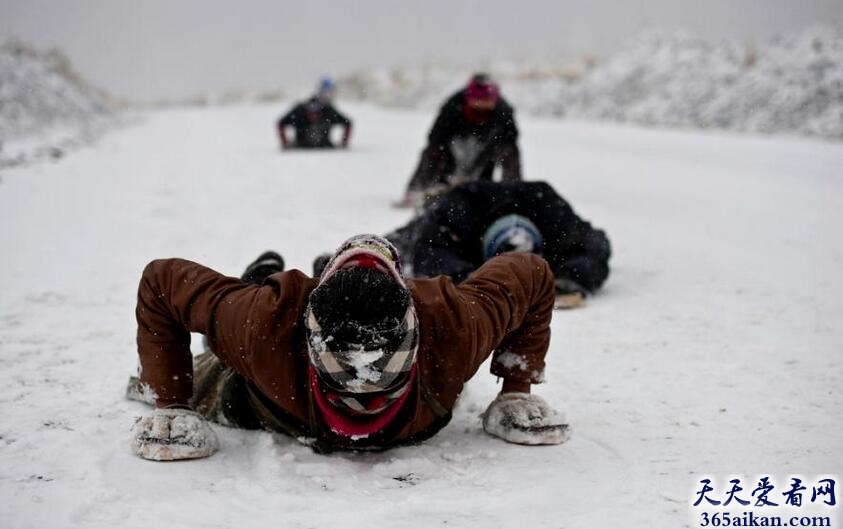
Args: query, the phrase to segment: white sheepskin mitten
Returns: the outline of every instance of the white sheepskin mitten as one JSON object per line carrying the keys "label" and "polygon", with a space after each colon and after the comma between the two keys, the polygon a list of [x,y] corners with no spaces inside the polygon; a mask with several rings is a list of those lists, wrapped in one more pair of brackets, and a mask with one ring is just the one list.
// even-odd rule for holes
{"label": "white sheepskin mitten", "polygon": [[484,430],[488,433],[512,443],[530,445],[562,444],[570,437],[570,428],[563,416],[550,407],[543,399],[535,395],[524,393],[512,392],[500,394],[489,406],[482,416]]}
{"label": "white sheepskin mitten", "polygon": [[156,409],[151,415],[137,419],[132,431],[131,445],[135,454],[145,459],[159,461],[168,461],[201,458],[210,456],[218,449],[219,443],[216,435],[204,418],[197,413],[187,409],[172,408],[168,409]]}

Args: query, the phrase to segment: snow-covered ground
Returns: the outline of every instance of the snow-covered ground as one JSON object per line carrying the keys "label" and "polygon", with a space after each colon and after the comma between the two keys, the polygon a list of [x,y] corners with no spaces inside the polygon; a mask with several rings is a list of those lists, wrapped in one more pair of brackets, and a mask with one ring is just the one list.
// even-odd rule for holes
{"label": "snow-covered ground", "polygon": [[[175,463],[149,463],[129,453],[128,438],[133,419],[148,410],[123,398],[124,385],[136,362],[134,308],[137,281],[144,265],[155,257],[186,256],[234,276],[263,249],[278,248],[291,267],[310,268],[312,258],[357,231],[385,232],[408,220],[409,213],[387,206],[402,192],[432,118],[428,114],[340,104],[356,121],[353,149],[345,152],[277,152],[272,122],[286,105],[170,110],[151,113],[141,125],[120,130],[58,162],[8,169],[0,179],[0,526],[6,528],[159,527],[338,528],[668,528],[700,526],[700,517],[690,507],[701,476],[839,476],[843,468],[843,238],[843,143],[667,131],[522,118],[525,177],[550,181],[582,215],[607,231],[613,243],[612,273],[604,290],[582,309],[555,313],[546,384],[535,390],[568,415],[574,433],[569,443],[549,448],[505,444],[481,431],[478,416],[498,390],[495,379],[482,369],[467,387],[451,424],[427,443],[380,453],[319,455],[283,436],[218,428],[223,449],[210,459]],[[822,510],[839,527],[843,520],[839,507]]]}

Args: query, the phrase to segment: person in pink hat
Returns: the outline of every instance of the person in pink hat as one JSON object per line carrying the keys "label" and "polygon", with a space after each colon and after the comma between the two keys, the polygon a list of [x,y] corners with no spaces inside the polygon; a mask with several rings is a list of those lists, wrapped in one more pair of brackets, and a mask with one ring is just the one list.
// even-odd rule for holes
{"label": "person in pink hat", "polygon": [[408,184],[404,198],[396,205],[410,207],[422,205],[426,195],[436,195],[456,184],[477,180],[492,180],[495,167],[500,165],[502,181],[522,181],[520,153],[517,143],[518,133],[513,108],[501,95],[498,86],[487,74],[474,74],[468,84],[445,101],[428,135],[428,143],[422,152],[418,165]]}
{"label": "person in pink hat", "polygon": [[[220,447],[210,421],[227,426],[283,432],[321,452],[336,450],[377,450],[424,441],[447,425],[463,387],[490,355],[492,374],[502,380],[501,389],[483,414],[482,427],[490,434],[509,442],[530,445],[563,443],[570,431],[563,417],[530,390],[543,380],[555,295],[553,275],[545,261],[534,254],[512,252],[490,259],[459,286],[446,276],[429,279],[404,279],[396,249],[385,239],[375,235],[359,235],[341,244],[317,279],[296,270],[284,271],[280,254],[266,252],[249,266],[241,278],[229,277],[184,259],[156,259],[145,268],[139,284],[137,305],[139,376],[130,378],[128,397],[155,405],[155,411],[136,420],[131,437],[132,450],[142,458],[161,461],[207,457]],[[208,351],[193,358],[190,349],[191,332],[205,334]]]}

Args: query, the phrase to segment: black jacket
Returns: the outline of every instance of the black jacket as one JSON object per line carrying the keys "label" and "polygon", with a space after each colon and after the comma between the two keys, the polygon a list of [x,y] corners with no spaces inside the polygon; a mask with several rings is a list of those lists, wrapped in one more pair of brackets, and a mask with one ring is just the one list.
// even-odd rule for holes
{"label": "black jacket", "polygon": [[431,277],[442,274],[450,276],[460,282],[484,262],[483,237],[487,229],[496,219],[509,214],[518,214],[531,220],[542,234],[544,245],[543,257],[547,260],[556,277],[574,280],[589,291],[597,289],[605,280],[609,274],[608,262],[611,252],[610,243],[604,232],[577,216],[569,204],[545,182],[498,182],[477,181],[455,187],[410,223],[386,236],[398,247],[405,265],[415,277]]}
{"label": "black jacket", "polygon": [[292,126],[295,131],[295,146],[304,148],[325,147],[333,147],[330,136],[332,126],[339,125],[350,127],[352,123],[349,119],[334,108],[331,104],[316,97],[312,97],[306,101],[297,104],[279,120],[278,127]]}
{"label": "black jacket", "polygon": [[460,90],[449,98],[443,105],[428,136],[429,145],[446,146],[453,138],[460,137],[473,136],[486,145],[509,143],[514,143],[518,137],[518,130],[515,122],[513,108],[502,97],[493,110],[490,119],[481,124],[473,123],[466,118],[464,110],[465,100],[464,91]]}

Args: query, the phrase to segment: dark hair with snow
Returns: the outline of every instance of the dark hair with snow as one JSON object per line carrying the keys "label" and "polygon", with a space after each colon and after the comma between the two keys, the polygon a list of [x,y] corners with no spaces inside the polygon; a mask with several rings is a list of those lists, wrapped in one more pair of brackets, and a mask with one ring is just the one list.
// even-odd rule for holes
{"label": "dark hair with snow", "polygon": [[352,267],[337,271],[310,294],[310,302],[313,313],[326,335],[332,336],[338,343],[368,344],[385,342],[394,343],[403,339],[402,321],[410,304],[410,297],[408,291],[388,274],[377,269],[365,267]]}

